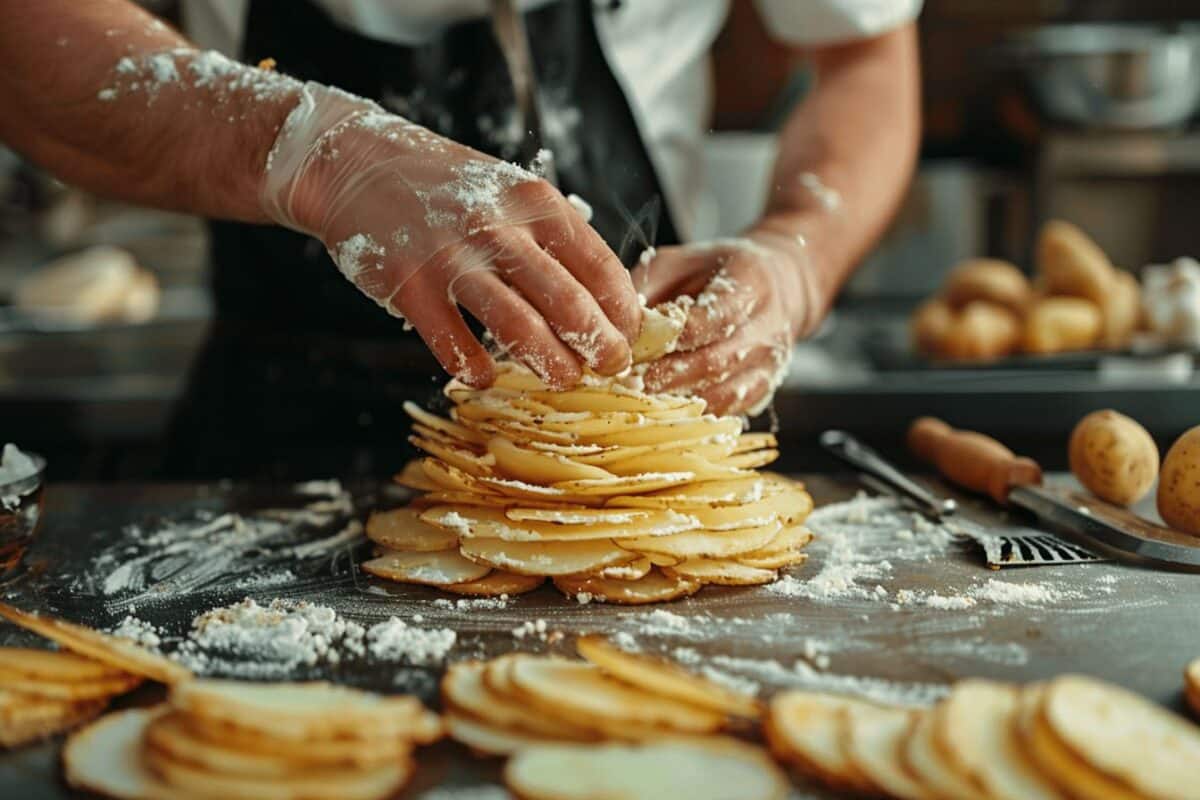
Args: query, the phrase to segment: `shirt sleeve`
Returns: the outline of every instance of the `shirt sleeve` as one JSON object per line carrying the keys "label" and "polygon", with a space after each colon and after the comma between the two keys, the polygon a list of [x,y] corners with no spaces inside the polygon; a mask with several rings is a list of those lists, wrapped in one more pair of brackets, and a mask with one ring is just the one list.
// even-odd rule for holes
{"label": "shirt sleeve", "polygon": [[771,35],[781,41],[793,44],[824,44],[869,38],[889,31],[915,20],[921,9],[923,0],[756,0],[759,11]]}

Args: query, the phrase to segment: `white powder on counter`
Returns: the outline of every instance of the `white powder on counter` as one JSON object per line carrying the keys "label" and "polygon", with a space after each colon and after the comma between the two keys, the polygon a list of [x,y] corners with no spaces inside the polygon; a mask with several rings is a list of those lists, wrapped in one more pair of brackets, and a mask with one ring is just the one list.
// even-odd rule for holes
{"label": "white powder on counter", "polygon": [[162,643],[160,631],[153,625],[132,615],[127,615],[117,626],[110,631],[111,635],[129,640],[151,651],[158,651]]}
{"label": "white powder on counter", "polygon": [[1025,606],[1030,605],[1044,605],[1070,598],[1078,598],[1080,594],[1056,589],[1047,584],[1039,583],[1014,583],[994,579],[990,579],[983,584],[976,586],[969,590],[969,594],[973,598],[994,603]]}
{"label": "white powder on counter", "polygon": [[711,658],[712,664],[736,674],[743,675],[776,689],[793,688],[853,695],[888,704],[906,706],[928,706],[948,693],[948,687],[935,684],[893,682],[878,678],[827,673],[818,671],[803,660],[796,660],[790,668],[776,660],[766,659],[760,660],[718,655]]}
{"label": "white powder on counter", "polygon": [[442,662],[458,640],[455,631],[448,629],[424,629],[412,627],[397,617],[391,617],[387,621],[376,624],[367,631],[366,637],[371,655],[382,660],[404,660],[419,667]]}

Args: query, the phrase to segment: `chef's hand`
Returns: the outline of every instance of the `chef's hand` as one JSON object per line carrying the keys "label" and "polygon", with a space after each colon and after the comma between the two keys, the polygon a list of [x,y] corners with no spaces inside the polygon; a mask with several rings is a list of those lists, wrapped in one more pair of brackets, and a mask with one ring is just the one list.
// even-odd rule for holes
{"label": "chef's hand", "polygon": [[651,365],[644,376],[648,390],[686,392],[706,399],[710,411],[720,414],[760,413],[770,402],[787,369],[793,341],[815,329],[823,311],[807,247],[801,238],[760,229],[739,238],[665,248],[634,270],[634,284],[650,306],[679,297],[693,298],[677,350]]}
{"label": "chef's hand", "polygon": [[618,372],[630,364],[630,345],[640,326],[640,307],[628,273],[600,237],[552,185],[525,170],[439,136],[365,100],[309,82],[279,134],[266,166],[262,197],[265,212],[281,224],[319,237],[346,278],[390,313],[405,318],[419,333],[443,366],[462,381],[477,387],[489,386],[495,375],[493,360],[467,326],[457,306],[462,306],[485,326],[499,345],[555,387],[571,386],[581,378],[580,361],[603,375]]}

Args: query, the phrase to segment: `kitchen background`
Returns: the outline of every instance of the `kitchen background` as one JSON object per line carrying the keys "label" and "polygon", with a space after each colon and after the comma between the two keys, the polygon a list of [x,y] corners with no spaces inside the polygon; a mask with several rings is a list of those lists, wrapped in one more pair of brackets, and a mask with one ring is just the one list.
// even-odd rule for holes
{"label": "kitchen background", "polygon": [[[899,436],[913,416],[929,414],[997,435],[1051,467],[1062,467],[1069,428],[1087,411],[1110,406],[1132,414],[1165,444],[1200,418],[1200,387],[1194,350],[1182,345],[1138,347],[1120,352],[1007,358],[991,364],[953,364],[916,356],[910,345],[908,317],[960,260],[981,255],[1008,259],[1031,272],[1033,243],[1043,220],[1064,218],[1085,229],[1119,266],[1132,270],[1200,254],[1200,126],[1200,2],[1160,0],[927,0],[921,20],[925,135],[919,173],[891,233],[852,281],[834,315],[816,339],[798,347],[791,376],[776,399],[785,470],[824,466],[812,439],[824,427],[845,427],[899,456]],[[205,228],[197,219],[110,204],[56,183],[0,148],[0,436],[48,456],[53,479],[104,480],[153,476],[162,459],[159,441],[209,319]],[[735,85],[718,86],[718,110],[706,158],[713,209],[703,233],[734,233],[758,211],[773,150],[772,130],[807,85],[803,65],[783,51],[745,53],[758,21],[751,3],[738,1],[713,55],[740,65]],[[32,312],[27,278],[49,260],[104,243],[132,253],[142,276],[114,319],[98,322],[87,308],[71,321]],[[169,18],[179,17],[176,2],[146,3]]]}

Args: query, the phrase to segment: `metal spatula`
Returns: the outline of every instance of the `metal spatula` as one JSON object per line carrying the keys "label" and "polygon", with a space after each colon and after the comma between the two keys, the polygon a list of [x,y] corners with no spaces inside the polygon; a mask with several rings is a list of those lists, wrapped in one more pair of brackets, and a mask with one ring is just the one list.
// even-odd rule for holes
{"label": "metal spatula", "polygon": [[900,497],[932,521],[942,524],[954,534],[973,540],[983,548],[987,564],[994,568],[1017,566],[1056,565],[1108,560],[1089,549],[1047,533],[1031,530],[1027,532],[993,532],[961,516],[955,516],[958,504],[952,499],[939,497],[910,479],[875,451],[848,433],[840,430],[828,430],[821,435],[820,442],[826,450],[861,473],[867,482],[885,493]]}

